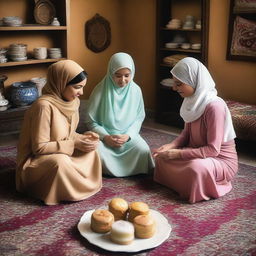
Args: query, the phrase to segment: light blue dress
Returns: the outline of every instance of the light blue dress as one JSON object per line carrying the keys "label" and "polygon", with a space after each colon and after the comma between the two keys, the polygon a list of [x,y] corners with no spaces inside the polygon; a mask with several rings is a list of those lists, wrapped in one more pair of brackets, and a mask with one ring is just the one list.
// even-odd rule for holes
{"label": "light blue dress", "polygon": [[[144,173],[148,173],[154,168],[154,164],[149,147],[142,137],[139,134],[145,115],[144,104],[141,89],[133,80],[135,72],[134,62],[130,55],[123,53],[116,53],[110,59],[106,76],[103,79],[95,88],[90,96],[88,109],[86,117],[87,128],[99,134],[101,140],[99,150],[103,167],[103,173],[111,176],[122,177]],[[103,142],[104,135],[126,134],[131,137],[124,145],[119,148],[110,147]],[[112,78],[113,74],[123,68],[128,68],[131,72],[131,81],[125,87],[121,88],[115,84]]]}

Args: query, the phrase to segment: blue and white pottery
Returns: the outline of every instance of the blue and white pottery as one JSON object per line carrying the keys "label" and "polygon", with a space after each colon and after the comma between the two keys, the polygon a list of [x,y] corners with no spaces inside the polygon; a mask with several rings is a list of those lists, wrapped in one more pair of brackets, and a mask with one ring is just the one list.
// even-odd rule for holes
{"label": "blue and white pottery", "polygon": [[25,82],[16,82],[12,84],[11,89],[11,100],[14,105],[19,106],[24,106],[32,104],[38,97],[38,91],[35,83],[31,82],[32,81],[29,81]]}

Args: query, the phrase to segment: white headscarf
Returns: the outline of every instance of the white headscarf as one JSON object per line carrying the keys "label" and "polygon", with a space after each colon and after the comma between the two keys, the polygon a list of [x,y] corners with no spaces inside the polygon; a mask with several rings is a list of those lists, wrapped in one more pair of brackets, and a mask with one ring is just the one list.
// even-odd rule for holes
{"label": "white headscarf", "polygon": [[217,96],[217,91],[215,88],[215,83],[206,67],[202,63],[196,59],[191,57],[186,57],[177,63],[171,71],[172,75],[182,82],[189,85],[195,89],[195,91],[193,95],[189,97],[185,97],[180,110],[180,114],[183,119],[186,123],[192,122],[196,120],[201,117],[204,112],[206,107],[209,103],[214,101],[219,100],[223,101],[226,107],[226,114],[224,132],[224,136],[223,141],[226,142],[236,137],[233,126],[230,112],[225,102],[221,98]]}

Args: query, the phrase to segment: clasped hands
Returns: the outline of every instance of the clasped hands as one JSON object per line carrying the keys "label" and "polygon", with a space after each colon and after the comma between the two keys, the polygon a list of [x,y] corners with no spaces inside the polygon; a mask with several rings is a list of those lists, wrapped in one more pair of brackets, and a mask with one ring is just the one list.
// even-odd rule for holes
{"label": "clasped hands", "polygon": [[87,153],[93,151],[98,147],[99,141],[99,135],[96,133],[89,131],[82,134],[76,139],[75,140],[75,148],[79,149],[79,150]]}
{"label": "clasped hands", "polygon": [[129,135],[125,134],[121,134],[119,135],[106,135],[103,140],[108,146],[113,147],[120,147],[129,140]]}
{"label": "clasped hands", "polygon": [[152,154],[154,158],[158,157],[162,158],[166,160],[179,159],[181,158],[181,150],[179,149],[172,148],[171,144],[166,144],[154,150]]}

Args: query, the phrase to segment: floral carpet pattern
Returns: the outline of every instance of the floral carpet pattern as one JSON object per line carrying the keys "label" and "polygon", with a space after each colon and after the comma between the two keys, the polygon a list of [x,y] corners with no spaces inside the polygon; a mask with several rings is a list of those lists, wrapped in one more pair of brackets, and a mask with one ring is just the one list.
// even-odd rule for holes
{"label": "floral carpet pattern", "polygon": [[[160,212],[168,219],[172,227],[172,231],[168,239],[158,247],[148,250],[135,253],[128,253],[128,255],[159,256],[186,255],[191,256],[206,255],[227,256],[232,255],[251,256],[256,255],[256,167],[240,164],[238,174],[234,181],[234,188],[230,193],[221,198],[198,203],[192,205],[180,200],[174,192],[152,181],[152,177],[144,175],[127,178],[103,178],[103,187],[100,192],[88,199],[74,203],[65,203],[55,206],[45,206],[39,201],[15,192],[15,167],[16,147],[0,147],[0,256],[10,255],[69,256],[84,255],[88,256],[101,255],[127,255],[124,253],[106,251],[91,244],[81,236],[77,228],[77,224],[85,211],[106,206],[112,197],[122,197],[129,202],[140,200],[148,203],[151,208]],[[175,136],[143,127],[142,134],[152,149],[172,140]]]}

